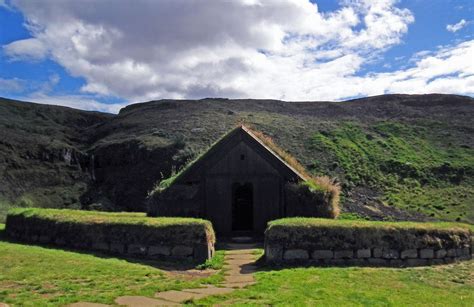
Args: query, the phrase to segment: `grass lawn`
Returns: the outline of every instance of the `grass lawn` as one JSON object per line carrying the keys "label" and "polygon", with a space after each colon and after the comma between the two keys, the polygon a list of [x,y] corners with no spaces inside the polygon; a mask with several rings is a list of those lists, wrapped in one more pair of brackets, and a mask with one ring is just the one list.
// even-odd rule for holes
{"label": "grass lawn", "polygon": [[115,258],[102,258],[93,255],[36,246],[12,243],[6,241],[3,234],[4,225],[0,223],[0,302],[19,305],[43,306],[48,305],[57,306],[79,301],[107,303],[112,303],[116,297],[123,295],[143,295],[152,297],[157,291],[195,287],[202,283],[216,283],[222,278],[221,274],[215,274],[209,277],[196,278],[192,279],[168,275],[163,271],[153,266],[153,264],[162,265],[164,263],[134,263]]}
{"label": "grass lawn", "polygon": [[[293,306],[312,305],[345,305],[388,306],[415,305],[436,306],[472,306],[474,301],[474,260],[451,265],[421,268],[398,269],[388,268],[274,268],[264,268],[256,274],[257,284],[223,296],[210,297],[191,304],[204,305],[231,303],[238,305],[289,305]],[[12,243],[4,239],[3,229],[4,225],[0,224],[0,301],[15,305],[44,306],[57,306],[79,301],[106,303],[112,303],[116,297],[123,295],[142,295],[151,297],[158,291],[195,287],[203,283],[217,284],[222,278],[221,274],[191,279],[167,274],[148,263],[134,263],[115,258],[105,258],[58,249]],[[216,268],[222,267],[223,251],[219,251],[217,258],[205,266]],[[261,254],[263,250],[255,250],[255,254]]]}
{"label": "grass lawn", "polygon": [[243,305],[322,306],[466,306],[473,306],[474,300],[474,260],[451,265],[433,267],[401,269],[387,268],[294,268],[264,271],[256,273],[257,284],[241,290],[223,296],[207,298],[193,302],[198,305],[228,304]]}

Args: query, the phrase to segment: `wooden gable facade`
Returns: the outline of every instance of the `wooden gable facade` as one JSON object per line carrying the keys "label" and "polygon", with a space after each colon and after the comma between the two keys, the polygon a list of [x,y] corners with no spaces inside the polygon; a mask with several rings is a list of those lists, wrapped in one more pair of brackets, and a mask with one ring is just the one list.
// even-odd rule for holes
{"label": "wooden gable facade", "polygon": [[304,180],[303,176],[279,157],[245,126],[239,126],[225,136],[213,146],[200,158],[189,166],[176,178],[172,184],[150,203],[149,215],[156,216],[183,216],[200,217],[210,220],[218,234],[226,234],[236,231],[251,231],[260,233],[264,231],[268,221],[286,216],[285,190],[284,185],[289,182],[298,182]]}

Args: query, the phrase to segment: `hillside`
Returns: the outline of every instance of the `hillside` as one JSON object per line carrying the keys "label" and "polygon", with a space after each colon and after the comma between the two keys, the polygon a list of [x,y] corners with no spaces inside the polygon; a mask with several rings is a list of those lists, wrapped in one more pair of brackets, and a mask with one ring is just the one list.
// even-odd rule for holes
{"label": "hillside", "polygon": [[81,208],[79,196],[86,191],[92,179],[88,172],[90,158],[87,153],[90,138],[96,126],[111,118],[111,115],[94,112],[88,112],[57,106],[51,106],[0,99],[0,221],[10,206],[33,206]]}
{"label": "hillside", "polygon": [[337,177],[344,187],[343,208],[346,218],[363,216],[378,219],[422,219],[431,218],[474,222],[474,99],[461,95],[386,95],[340,102],[288,102],[272,100],[239,100],[217,99],[189,100],[162,100],[130,105],[114,115],[0,99],[0,127],[2,134],[0,141],[0,186],[1,208],[12,206],[80,207],[113,210],[143,210],[147,192],[160,180],[204,150],[220,136],[239,123],[250,125],[270,136],[312,172]]}

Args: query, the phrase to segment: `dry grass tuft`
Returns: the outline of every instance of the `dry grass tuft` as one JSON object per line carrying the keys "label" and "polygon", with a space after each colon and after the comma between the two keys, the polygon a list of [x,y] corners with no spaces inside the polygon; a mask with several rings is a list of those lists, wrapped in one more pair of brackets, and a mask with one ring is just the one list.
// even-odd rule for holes
{"label": "dry grass tuft", "polygon": [[305,178],[310,178],[311,176],[306,170],[304,166],[303,166],[290,154],[277,145],[275,143],[272,138],[259,131],[255,130],[251,127],[245,126],[245,127],[269,148],[279,156],[283,160]]}
{"label": "dry grass tuft", "polygon": [[340,200],[341,187],[340,184],[333,179],[327,176],[320,176],[316,177],[312,176],[307,180],[320,188],[325,191],[325,198],[331,212],[332,217],[337,218],[340,213],[340,208],[339,204]]}

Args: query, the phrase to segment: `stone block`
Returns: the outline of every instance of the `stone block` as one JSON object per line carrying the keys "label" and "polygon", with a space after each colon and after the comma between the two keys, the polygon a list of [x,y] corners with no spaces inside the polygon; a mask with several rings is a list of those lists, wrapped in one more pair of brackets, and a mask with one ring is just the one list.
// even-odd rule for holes
{"label": "stone block", "polygon": [[123,254],[125,253],[125,248],[124,244],[118,243],[111,243],[110,246],[110,251],[114,253]]}
{"label": "stone block", "polygon": [[428,261],[425,259],[406,259],[405,262],[406,265],[409,266],[424,266],[428,264]]}
{"label": "stone block", "polygon": [[373,252],[372,254],[374,258],[381,258],[382,256],[382,248],[375,248],[374,247]]}
{"label": "stone block", "polygon": [[384,259],[380,258],[368,258],[367,261],[369,265],[378,266],[385,266],[389,264],[389,260]]}
{"label": "stone block", "polygon": [[147,251],[147,247],[139,244],[130,244],[128,247],[128,254],[135,255],[146,255]]}
{"label": "stone block", "polygon": [[182,257],[187,257],[192,255],[193,253],[193,248],[188,246],[180,245],[178,245],[172,248],[172,254],[173,256]]}
{"label": "stone block", "polygon": [[334,251],[334,258],[337,259],[349,259],[353,258],[354,254],[355,253],[351,250],[341,250],[339,251]]}
{"label": "stone block", "polygon": [[266,246],[265,249],[265,258],[267,262],[278,262],[282,261],[283,257],[283,249],[280,247],[276,247]]}
{"label": "stone block", "polygon": [[448,249],[447,252],[447,256],[450,257],[456,257],[456,249]]}
{"label": "stone block", "polygon": [[102,251],[108,251],[109,249],[109,245],[107,243],[103,242],[94,242],[92,245],[92,249]]}
{"label": "stone block", "polygon": [[369,249],[360,249],[358,250],[357,251],[357,258],[370,258],[371,256],[371,250]]}
{"label": "stone block", "polygon": [[148,255],[151,256],[170,256],[171,254],[171,249],[169,248],[171,247],[158,245],[159,246],[150,246],[148,249]]}
{"label": "stone block", "polygon": [[410,249],[406,250],[403,250],[401,253],[401,259],[403,259],[412,258],[410,259],[418,258],[418,253],[417,249]]}
{"label": "stone block", "polygon": [[442,259],[432,259],[431,262],[431,264],[436,265],[444,264],[444,260]]}
{"label": "stone block", "polygon": [[441,250],[436,250],[435,253],[435,258],[439,259],[443,258],[447,256],[447,251],[444,249],[439,249]]}
{"label": "stone block", "polygon": [[391,249],[383,249],[382,252],[382,258],[389,259],[398,259],[399,257],[399,252],[397,250]]}
{"label": "stone block", "polygon": [[325,260],[329,265],[338,266],[344,266],[348,264],[347,261],[349,260],[345,259],[329,259]]}
{"label": "stone block", "polygon": [[284,260],[304,260],[309,259],[309,255],[307,251],[302,249],[289,249],[284,252],[283,257]]}
{"label": "stone block", "polygon": [[194,246],[193,259],[199,262],[204,262],[208,259],[212,258],[213,252],[213,247],[207,244],[197,244]]}
{"label": "stone block", "polygon": [[312,254],[312,259],[331,259],[335,256],[334,255],[333,251],[329,250],[314,250]]}
{"label": "stone block", "polygon": [[434,258],[434,253],[433,249],[420,249],[419,254],[420,254],[420,258],[425,259],[430,259]]}
{"label": "stone block", "polygon": [[470,255],[464,255],[457,257],[457,259],[462,260],[468,260],[472,259],[472,256]]}
{"label": "stone block", "polygon": [[400,267],[404,266],[404,262],[402,260],[398,259],[391,259],[390,262],[390,266],[396,267]]}
{"label": "stone block", "polygon": [[364,258],[354,258],[350,259],[347,259],[345,260],[347,264],[347,265],[358,266],[363,266],[367,265],[367,260]]}
{"label": "stone block", "polygon": [[467,256],[471,254],[470,251],[470,249],[466,247],[464,248],[462,248],[461,251],[461,255],[463,256]]}

